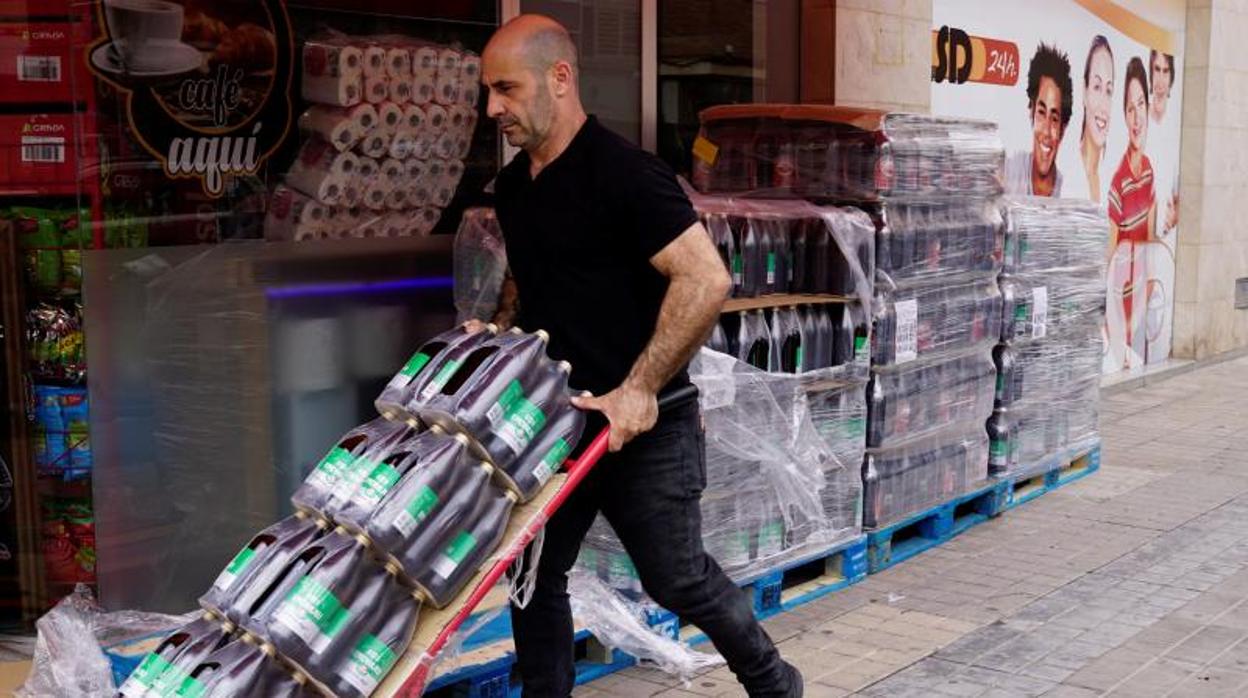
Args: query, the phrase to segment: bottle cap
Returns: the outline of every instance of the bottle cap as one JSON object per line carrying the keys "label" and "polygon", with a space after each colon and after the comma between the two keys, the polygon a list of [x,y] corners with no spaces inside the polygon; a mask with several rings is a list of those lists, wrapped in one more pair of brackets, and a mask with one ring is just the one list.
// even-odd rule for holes
{"label": "bottle cap", "polygon": [[492,334],[497,334],[499,330],[499,326],[494,323],[486,323],[485,328]]}
{"label": "bottle cap", "polygon": [[545,330],[539,329],[534,334],[544,343],[549,343],[549,334]]}
{"label": "bottle cap", "polygon": [[244,643],[250,645],[257,645],[257,638],[249,632],[243,632],[240,637],[239,640]]}
{"label": "bottle cap", "polygon": [[412,595],[418,602],[422,604],[428,604],[431,600],[423,589],[415,589],[412,593]]}
{"label": "bottle cap", "polygon": [[429,429],[430,432],[437,434],[444,434],[445,430],[439,424],[433,424]]}
{"label": "bottle cap", "polygon": [[206,620],[213,621],[219,620],[219,616],[215,613],[206,609],[203,613],[202,618]]}
{"label": "bottle cap", "polygon": [[453,438],[458,442],[467,447],[470,443],[470,440],[468,436],[462,433],[456,433]]}
{"label": "bottle cap", "polygon": [[567,361],[559,361],[557,365],[558,369],[559,370],[565,373],[570,373],[572,369],[572,364]]}
{"label": "bottle cap", "polygon": [[307,685],[308,677],[300,671],[295,671],[292,673],[292,677],[295,682],[301,686]]}
{"label": "bottle cap", "polygon": [[305,520],[308,516],[306,512],[300,509],[297,509],[294,514],[294,517],[300,520]]}
{"label": "bottle cap", "polygon": [[492,476],[496,472],[496,468],[490,463],[486,461],[482,461],[479,466],[486,472],[487,476]]}
{"label": "bottle cap", "polygon": [[[371,548],[372,544],[370,539],[362,533],[353,536],[356,542],[363,547],[367,548]],[[345,529],[342,530],[345,532]]]}
{"label": "bottle cap", "polygon": [[385,571],[393,576],[398,576],[402,571],[398,564],[392,561],[389,561],[384,565]]}
{"label": "bottle cap", "polygon": [[517,326],[512,326],[508,331],[508,333],[513,334],[523,334],[523,330],[522,330]]}
{"label": "bottle cap", "polygon": [[318,516],[315,522],[316,527],[323,531],[328,530],[332,527],[332,522],[326,518]]}
{"label": "bottle cap", "polygon": [[518,502],[518,497],[515,493],[510,490],[504,490],[504,497],[508,499],[514,504]]}
{"label": "bottle cap", "polygon": [[277,653],[275,646],[267,642],[263,642],[265,643],[260,644],[259,648],[261,652],[271,659],[276,657]]}
{"label": "bottle cap", "polygon": [[232,634],[238,627],[232,622],[228,620],[224,620],[222,623],[222,628],[226,634]]}

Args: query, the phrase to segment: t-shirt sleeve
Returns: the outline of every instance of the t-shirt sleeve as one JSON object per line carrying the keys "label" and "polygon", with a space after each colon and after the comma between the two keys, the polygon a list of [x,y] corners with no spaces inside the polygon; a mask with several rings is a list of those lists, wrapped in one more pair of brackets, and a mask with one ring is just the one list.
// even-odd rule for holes
{"label": "t-shirt sleeve", "polygon": [[624,158],[626,166],[616,170],[622,196],[622,210],[641,258],[648,260],[674,240],[699,219],[671,169],[658,157],[642,150],[630,150]]}

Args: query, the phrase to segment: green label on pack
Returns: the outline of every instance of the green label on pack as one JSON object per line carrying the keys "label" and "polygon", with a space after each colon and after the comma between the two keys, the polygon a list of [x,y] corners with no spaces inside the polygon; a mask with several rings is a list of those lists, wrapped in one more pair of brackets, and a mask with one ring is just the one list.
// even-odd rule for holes
{"label": "green label on pack", "polygon": [[398,375],[405,379],[404,384],[423,369],[432,358],[423,352],[416,352],[400,370]]}
{"label": "green label on pack", "polygon": [[560,438],[542,459],[535,471],[535,477],[542,486],[549,480],[562,464],[572,449],[566,440]]}
{"label": "green label on pack", "polygon": [[991,461],[997,464],[1003,464],[1008,452],[1007,444],[1005,441],[995,439],[990,441],[990,446],[989,453]]}
{"label": "green label on pack", "polygon": [[389,671],[397,659],[397,654],[387,645],[372,634],[365,636],[352,651],[343,678],[364,695],[371,695],[376,687]]}
{"label": "green label on pack", "polygon": [[183,684],[189,677],[186,673],[166,662],[164,670],[155,677],[146,696],[156,696],[160,698],[170,698],[177,695]]}
{"label": "green label on pack", "polygon": [[846,421],[846,430],[848,438],[855,438],[861,436],[865,433],[865,417],[855,417]]}
{"label": "green label on pack", "polygon": [[477,546],[477,540],[472,534],[466,531],[462,531],[457,534],[431,567],[442,579],[449,579],[454,572],[468,555]]}
{"label": "green label on pack", "polygon": [[171,670],[174,666],[162,657],[154,653],[149,653],[123,684],[119,693],[130,698],[136,698],[145,691],[154,687],[160,677]]}
{"label": "green label on pack", "polygon": [[441,390],[450,380],[462,363],[458,360],[448,360],[435,375],[420,393],[420,400],[429,400]]}
{"label": "green label on pack", "polygon": [[206,689],[204,683],[198,679],[190,676],[185,676],[182,681],[170,695],[174,698],[201,698],[205,695]]}
{"label": "green label on pack", "polygon": [[274,620],[287,627],[306,643],[314,652],[322,653],[351,618],[351,613],[331,591],[311,576],[304,576],[293,588],[275,614]]}
{"label": "green label on pack", "polygon": [[866,361],[867,357],[868,345],[867,336],[863,335],[859,335],[854,337],[854,355],[856,361]]}
{"label": "green label on pack", "polygon": [[306,481],[319,491],[329,491],[337,484],[354,460],[349,451],[340,447],[335,447],[320,461]]}
{"label": "green label on pack", "polygon": [[1004,379],[1005,377],[1003,373],[998,373],[996,377],[996,383],[995,390],[998,396],[1002,398],[1004,391]]}
{"label": "green label on pack", "polygon": [[546,422],[546,416],[541,409],[525,396],[519,380],[513,379],[504,390],[497,402],[486,414],[497,436],[516,454],[521,453],[543,427]]}
{"label": "green label on pack", "polygon": [[733,280],[734,285],[740,285],[743,280],[743,257],[740,253],[732,255],[731,266],[732,282]]}
{"label": "green label on pack", "polygon": [[256,552],[252,547],[246,547],[237,554],[220,574],[214,583],[214,588],[224,590],[231,586],[237,578],[248,566],[255,556]]}
{"label": "green label on pack", "polygon": [[1021,303],[1015,307],[1014,318],[1016,322],[1025,322],[1028,318],[1030,314],[1029,307],[1025,303]]}
{"label": "green label on pack", "polygon": [[769,286],[775,283],[776,262],[776,257],[775,253],[768,253],[766,260],[766,282]]}
{"label": "green label on pack", "polygon": [[400,474],[396,468],[388,463],[383,462],[374,467],[360,485],[353,498],[358,505],[365,508],[371,508],[377,505],[400,478]]}
{"label": "green label on pack", "polygon": [[437,493],[428,486],[424,484],[401,513],[397,514],[393,526],[405,536],[409,536],[417,526],[429,516],[439,500]]}
{"label": "green label on pack", "polygon": [[795,371],[799,373],[804,372],[804,349],[800,344],[796,351],[796,364]]}
{"label": "green label on pack", "polygon": [[777,553],[781,550],[783,534],[783,523],[780,521],[771,521],[760,527],[758,537],[758,548],[760,556],[773,555]]}

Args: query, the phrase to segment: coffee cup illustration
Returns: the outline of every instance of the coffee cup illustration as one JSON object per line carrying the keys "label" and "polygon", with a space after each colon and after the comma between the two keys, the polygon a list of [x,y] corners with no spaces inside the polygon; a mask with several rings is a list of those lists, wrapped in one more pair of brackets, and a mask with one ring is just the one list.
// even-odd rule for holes
{"label": "coffee cup illustration", "polygon": [[124,69],[134,71],[157,71],[168,65],[170,58],[180,54],[184,46],[181,41],[185,11],[181,5],[163,0],[104,0],[105,18],[112,41],[110,47],[115,59]]}

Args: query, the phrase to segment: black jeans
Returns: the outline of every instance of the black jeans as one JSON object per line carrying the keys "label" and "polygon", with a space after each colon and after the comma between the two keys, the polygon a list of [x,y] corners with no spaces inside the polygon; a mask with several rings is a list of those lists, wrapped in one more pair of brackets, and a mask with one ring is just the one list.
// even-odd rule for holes
{"label": "black jeans", "polygon": [[566,575],[575,561],[584,536],[599,511],[606,517],[635,565],[644,590],[654,601],[703,630],[751,696],[788,696],[790,688],[778,651],[754,616],[749,597],[731,582],[702,546],[699,500],[706,483],[704,438],[696,401],[666,411],[654,429],[602,460],[549,521],[533,596],[526,609],[510,609],[518,663],[526,698],[567,698],[574,686],[573,629]]}

